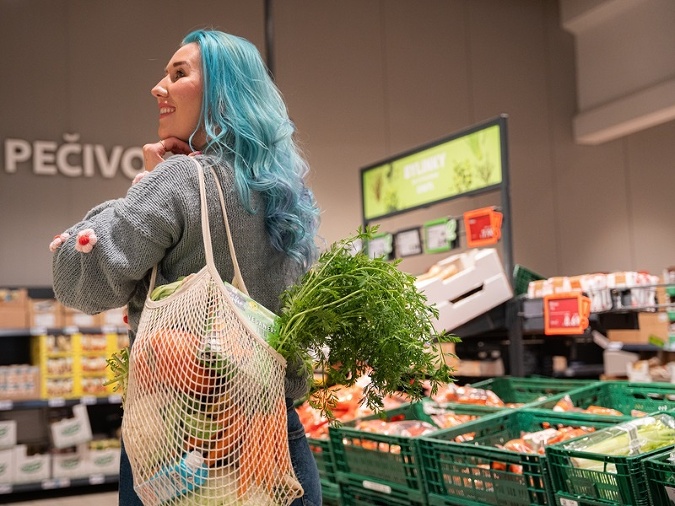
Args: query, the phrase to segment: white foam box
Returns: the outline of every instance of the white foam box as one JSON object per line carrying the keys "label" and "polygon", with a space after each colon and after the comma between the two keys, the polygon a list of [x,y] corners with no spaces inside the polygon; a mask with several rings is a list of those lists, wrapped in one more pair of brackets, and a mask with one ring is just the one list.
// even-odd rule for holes
{"label": "white foam box", "polygon": [[10,449],[0,450],[0,484],[10,484],[14,482],[15,458],[15,452],[14,447]]}
{"label": "white foam box", "polygon": [[17,427],[16,420],[7,420],[5,421],[0,421],[0,449],[11,448],[15,446],[17,441],[16,434]]}
{"label": "white foam box", "polygon": [[76,452],[60,454],[56,453],[51,456],[52,469],[51,478],[80,478],[89,476],[88,452],[86,447],[78,447]]}
{"label": "white foam box", "polygon": [[77,445],[91,441],[92,437],[91,427],[88,415],[87,408],[84,404],[77,404],[72,407],[73,417],[61,420],[50,425],[53,446],[59,449]]}
{"label": "white foam box", "polygon": [[435,304],[440,314],[434,325],[437,331],[453,329],[484,313],[509,299],[513,296],[512,288],[507,278],[496,250],[490,248],[473,250],[448,257],[438,263],[439,267],[447,267],[454,264],[459,272],[445,279],[434,277],[416,282],[416,286],[426,295],[429,304]]}
{"label": "white foam box", "polygon": [[26,445],[17,445],[14,450],[14,459],[15,463],[14,478],[14,483],[33,483],[42,481],[50,478],[50,463],[51,459],[49,454],[37,454],[29,456],[27,453],[27,449]]}
{"label": "white foam box", "polygon": [[121,450],[120,448],[109,448],[107,449],[90,449],[88,452],[88,471],[90,475],[118,475],[119,473]]}

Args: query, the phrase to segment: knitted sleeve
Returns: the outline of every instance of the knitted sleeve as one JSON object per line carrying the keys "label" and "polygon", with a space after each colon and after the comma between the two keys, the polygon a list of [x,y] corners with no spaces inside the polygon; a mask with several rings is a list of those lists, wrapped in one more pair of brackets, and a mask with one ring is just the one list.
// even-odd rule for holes
{"label": "knitted sleeve", "polygon": [[[68,237],[55,252],[53,258],[53,283],[55,295],[64,305],[92,314],[109,309],[124,306],[131,299],[138,284],[148,272],[180,238],[184,226],[185,208],[180,189],[196,183],[196,177],[189,172],[191,165],[187,158],[177,157],[164,162],[139,182],[131,187],[124,198],[108,201],[89,211],[83,220],[67,230]],[[78,246],[78,233],[95,237],[95,245],[87,251]]]}

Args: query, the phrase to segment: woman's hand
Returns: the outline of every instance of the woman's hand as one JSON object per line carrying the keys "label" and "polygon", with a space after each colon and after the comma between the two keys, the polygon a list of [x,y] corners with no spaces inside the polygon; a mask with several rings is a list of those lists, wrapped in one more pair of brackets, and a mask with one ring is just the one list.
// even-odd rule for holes
{"label": "woman's hand", "polygon": [[169,137],[158,142],[146,144],[143,147],[143,153],[145,169],[147,171],[152,171],[156,166],[158,164],[164,160],[164,156],[168,153],[189,155],[193,152],[189,145],[189,144],[175,137]]}

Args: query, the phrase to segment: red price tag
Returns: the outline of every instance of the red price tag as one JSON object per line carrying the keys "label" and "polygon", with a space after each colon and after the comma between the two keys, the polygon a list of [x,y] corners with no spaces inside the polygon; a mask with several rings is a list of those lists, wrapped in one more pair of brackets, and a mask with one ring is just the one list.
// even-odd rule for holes
{"label": "red price tag", "polygon": [[464,221],[466,233],[467,245],[473,247],[496,244],[501,237],[501,226],[503,217],[502,213],[495,211],[494,207],[486,207],[464,213]]}
{"label": "red price tag", "polygon": [[567,334],[583,334],[589,324],[590,306],[590,299],[578,293],[569,293],[565,294],[558,294],[548,295],[544,297],[544,322],[546,335]]}

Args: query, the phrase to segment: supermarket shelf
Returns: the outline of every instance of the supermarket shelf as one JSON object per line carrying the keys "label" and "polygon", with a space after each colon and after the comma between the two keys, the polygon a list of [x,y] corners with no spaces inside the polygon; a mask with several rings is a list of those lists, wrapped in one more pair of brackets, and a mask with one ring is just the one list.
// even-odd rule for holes
{"label": "supermarket shelf", "polygon": [[10,329],[4,328],[0,329],[0,338],[7,337],[27,337],[39,335],[54,335],[65,334],[70,335],[78,333],[88,334],[115,333],[126,334],[128,330],[124,327],[113,326],[95,327],[83,327],[69,326],[71,327],[53,328],[40,327],[22,328]]}
{"label": "supermarket shelf", "polygon": [[7,494],[13,494],[29,492],[36,492],[85,486],[89,486],[109,484],[117,484],[119,480],[119,475],[92,475],[85,478],[71,478],[49,479],[34,483],[8,484],[0,484],[0,495]]}
{"label": "supermarket shelf", "polygon": [[110,395],[105,397],[87,396],[83,396],[79,398],[71,398],[67,399],[63,398],[38,399],[32,400],[0,400],[0,412],[5,411],[33,409],[69,407],[77,404],[94,405],[98,405],[121,404],[122,400],[121,395]]}

